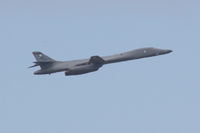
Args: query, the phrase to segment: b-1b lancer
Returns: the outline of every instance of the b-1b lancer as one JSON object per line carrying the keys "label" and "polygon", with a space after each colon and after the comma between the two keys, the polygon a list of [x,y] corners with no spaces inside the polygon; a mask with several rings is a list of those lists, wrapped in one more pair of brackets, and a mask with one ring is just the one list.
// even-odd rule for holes
{"label": "b-1b lancer", "polygon": [[31,68],[36,66],[40,66],[41,69],[33,73],[36,75],[49,74],[50,74],[64,71],[66,76],[73,75],[77,75],[84,74],[96,71],[104,65],[112,63],[120,62],[125,61],[132,60],[149,57],[161,55],[171,53],[172,51],[173,50],[168,50],[153,48],[140,48],[142,49],[138,49],[123,53],[109,56],[102,56],[104,57],[97,56],[93,56],[88,59],[75,60],[71,61],[57,61],[49,57],[41,52],[36,51],[32,53],[36,59],[35,65],[32,66],[28,68]]}

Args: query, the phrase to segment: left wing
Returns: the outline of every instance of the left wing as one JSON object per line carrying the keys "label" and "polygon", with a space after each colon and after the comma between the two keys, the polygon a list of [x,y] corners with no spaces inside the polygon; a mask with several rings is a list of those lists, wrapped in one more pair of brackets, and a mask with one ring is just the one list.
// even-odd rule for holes
{"label": "left wing", "polygon": [[89,61],[89,64],[92,64],[103,65],[105,62],[106,61],[102,58],[98,56],[92,56]]}
{"label": "left wing", "polygon": [[78,66],[79,66],[91,64],[99,66],[101,66],[105,64],[105,60],[99,56],[92,56],[89,60],[89,61],[79,64],[75,65]]}

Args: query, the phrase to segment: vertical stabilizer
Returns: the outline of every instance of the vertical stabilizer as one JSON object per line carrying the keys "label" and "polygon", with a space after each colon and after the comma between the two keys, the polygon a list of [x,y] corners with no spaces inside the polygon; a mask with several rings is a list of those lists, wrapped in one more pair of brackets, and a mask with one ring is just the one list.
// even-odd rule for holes
{"label": "vertical stabilizer", "polygon": [[37,51],[34,51],[33,54],[36,60],[36,62],[33,62],[36,64],[28,68],[37,67],[35,66],[40,66],[42,70],[43,69],[46,69],[52,66],[53,63],[57,61],[49,57],[41,52]]}
{"label": "vertical stabilizer", "polygon": [[33,54],[35,58],[37,61],[38,62],[55,62],[55,60],[49,57],[41,52],[37,51],[34,51]]}

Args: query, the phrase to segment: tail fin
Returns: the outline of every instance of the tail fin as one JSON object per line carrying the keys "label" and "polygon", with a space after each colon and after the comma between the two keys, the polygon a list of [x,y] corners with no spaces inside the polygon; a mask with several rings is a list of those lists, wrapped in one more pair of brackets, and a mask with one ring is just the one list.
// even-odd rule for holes
{"label": "tail fin", "polygon": [[43,69],[51,67],[52,63],[53,63],[57,60],[55,60],[49,57],[41,52],[37,51],[34,51],[33,54],[36,60],[36,62],[33,62],[36,64],[28,68],[36,67],[34,66],[40,66],[42,70]]}
{"label": "tail fin", "polygon": [[35,58],[37,61],[38,62],[54,62],[55,60],[49,57],[41,52],[37,51],[34,51],[33,54]]}

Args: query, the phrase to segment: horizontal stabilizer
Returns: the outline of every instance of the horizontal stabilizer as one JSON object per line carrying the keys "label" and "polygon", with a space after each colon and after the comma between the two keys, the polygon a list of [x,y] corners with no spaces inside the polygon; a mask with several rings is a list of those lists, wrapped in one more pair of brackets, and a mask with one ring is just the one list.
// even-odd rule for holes
{"label": "horizontal stabilizer", "polygon": [[43,69],[50,67],[52,64],[53,63],[55,62],[32,62],[36,64],[27,68],[32,68],[38,66],[39,66]]}
{"label": "horizontal stabilizer", "polygon": [[36,64],[34,65],[27,68],[32,68],[38,66],[38,64]]}

